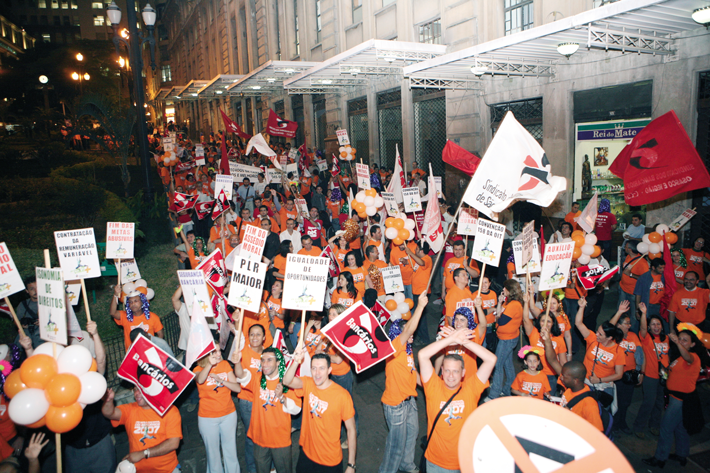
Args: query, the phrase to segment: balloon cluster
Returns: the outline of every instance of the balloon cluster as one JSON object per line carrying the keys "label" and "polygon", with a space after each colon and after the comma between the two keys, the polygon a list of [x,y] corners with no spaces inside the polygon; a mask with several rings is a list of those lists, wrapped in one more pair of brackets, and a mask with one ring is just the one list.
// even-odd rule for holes
{"label": "balloon cluster", "polygon": [[341,159],[348,161],[351,161],[355,159],[356,151],[356,149],[351,147],[350,145],[345,145],[347,146],[341,146],[339,149]]}
{"label": "balloon cluster", "polygon": [[410,319],[412,315],[410,310],[414,308],[414,303],[412,299],[406,298],[403,292],[398,292],[393,295],[388,295],[386,298],[385,307],[391,316],[391,320],[397,320],[401,318],[406,321]]}
{"label": "balloon cluster", "polygon": [[651,260],[662,257],[663,245],[660,243],[665,239],[668,245],[672,245],[678,241],[678,237],[675,233],[671,232],[668,226],[664,224],[661,224],[656,227],[656,231],[646,234],[642,237],[642,241],[637,244],[637,251],[641,254],[647,255]]}
{"label": "balloon cluster", "polygon": [[352,203],[353,210],[357,212],[358,216],[363,219],[369,216],[374,216],[379,208],[383,207],[384,201],[382,197],[378,195],[377,190],[370,188],[372,189],[362,190],[356,194],[355,199]]}
{"label": "balloon cluster", "polygon": [[148,300],[152,300],[155,295],[153,288],[147,288],[147,282],[143,279],[139,279],[132,282],[126,283],[122,285],[122,292],[121,296],[119,300],[122,302],[125,300],[126,295],[134,291],[137,291],[145,295]]}
{"label": "balloon cluster", "polygon": [[56,346],[56,355],[52,356],[53,349],[51,343],[45,343],[36,348],[33,355],[25,360],[19,369],[12,372],[7,378],[4,389],[6,396],[12,400],[8,407],[8,414],[14,423],[32,428],[39,428],[45,426],[55,433],[65,433],[75,428],[81,422],[84,407],[101,399],[106,391],[107,385],[104,377],[96,372],[97,366],[88,349],[79,345],[73,345],[68,347]]}
{"label": "balloon cluster", "polygon": [[573,260],[577,260],[580,264],[584,265],[589,264],[591,258],[595,258],[601,255],[602,250],[597,244],[597,237],[593,234],[589,234],[585,235],[583,231],[577,230],[572,233],[571,237],[575,244],[575,247],[573,251]]}
{"label": "balloon cluster", "polygon": [[177,156],[175,152],[176,151],[169,151],[167,152],[166,152],[161,156],[163,164],[167,167],[172,167],[178,164],[180,161]]}
{"label": "balloon cluster", "polygon": [[409,218],[404,219],[402,218],[398,218],[388,217],[385,221],[385,228],[386,226],[385,234],[386,238],[392,240],[395,245],[400,246],[406,241],[413,239],[415,235],[415,231],[414,231],[416,224],[414,220]]}

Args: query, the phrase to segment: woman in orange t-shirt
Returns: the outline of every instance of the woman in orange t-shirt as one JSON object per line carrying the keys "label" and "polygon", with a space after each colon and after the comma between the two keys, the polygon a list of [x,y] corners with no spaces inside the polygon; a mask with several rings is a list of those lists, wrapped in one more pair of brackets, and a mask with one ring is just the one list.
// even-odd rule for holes
{"label": "woman in orange t-shirt", "polygon": [[[560,335],[564,338],[564,343],[566,347],[566,359],[571,360],[573,354],[572,347],[571,325],[567,316],[564,312],[563,307],[562,298],[560,294],[554,292],[549,299],[550,307],[550,314],[556,322],[559,328]],[[547,299],[542,298],[541,303],[542,307],[538,307],[531,297],[529,306],[530,312],[535,318],[539,318],[546,310]],[[550,380],[553,393],[555,395],[555,387]],[[547,366],[544,356],[542,360],[544,366]],[[560,363],[564,366],[564,361]]]}
{"label": "woman in orange t-shirt", "polygon": [[338,278],[338,287],[333,293],[331,300],[331,304],[339,304],[344,306],[347,308],[351,306],[362,297],[356,288],[353,279],[352,274],[348,272],[342,272]]}
{"label": "woman in orange t-shirt", "polygon": [[268,305],[269,316],[274,327],[281,330],[285,329],[284,321],[285,315],[285,311],[282,306],[282,294],[283,282],[277,279],[273,282],[270,290],[264,294],[266,304]]}
{"label": "woman in orange t-shirt", "polygon": [[290,240],[286,240],[281,242],[279,252],[275,257],[273,261],[273,267],[274,271],[273,274],[278,280],[283,280],[285,276],[285,272],[287,257],[288,253],[293,253],[293,245]]}
{"label": "woman in orange t-shirt", "polygon": [[350,247],[348,242],[342,235],[338,235],[331,238],[329,242],[338,263],[341,273],[345,268],[345,260],[346,256],[350,251]]}
{"label": "woman in orange t-shirt", "polygon": [[185,245],[190,263],[192,269],[195,269],[208,255],[206,254],[207,246],[203,238],[198,236],[195,239],[192,245],[189,244],[185,235],[184,231],[181,230],[180,234]]}
{"label": "woman in orange t-shirt", "polygon": [[[205,445],[208,471],[222,471],[236,473],[238,469],[238,464],[236,444],[237,418],[236,410],[231,397],[231,392],[240,392],[241,388],[229,363],[222,359],[221,353],[218,348],[197,361],[197,365],[194,369],[199,397],[198,424],[199,431]],[[220,456],[220,446],[222,451]]]}
{"label": "woman in orange t-shirt", "polygon": [[678,284],[683,284],[684,282],[685,273],[688,271],[687,266],[687,262],[684,253],[679,249],[673,249],[671,253],[675,277]]}
{"label": "woman in orange t-shirt", "polygon": [[490,386],[490,399],[496,399],[502,395],[511,396],[510,387],[516,375],[512,359],[517,343],[523,316],[523,293],[517,280],[509,279],[504,283],[502,292],[499,298],[496,314],[497,320],[497,332],[498,342],[495,353],[498,360],[497,368],[494,372]]}
{"label": "woman in orange t-shirt", "polygon": [[345,257],[345,267],[341,269],[344,274],[346,272],[352,275],[354,284],[356,289],[359,294],[364,294],[366,287],[366,279],[367,273],[362,266],[362,261],[358,254],[360,252],[350,251]]}

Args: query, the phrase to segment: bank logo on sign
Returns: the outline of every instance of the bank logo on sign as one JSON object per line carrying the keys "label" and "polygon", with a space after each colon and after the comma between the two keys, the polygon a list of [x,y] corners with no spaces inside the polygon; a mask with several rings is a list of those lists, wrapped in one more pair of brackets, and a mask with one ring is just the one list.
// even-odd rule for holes
{"label": "bank logo on sign", "polygon": [[85,273],[87,274],[91,272],[91,268],[87,265],[83,265],[81,262],[81,258],[77,258],[77,266],[70,272],[76,275],[81,275],[79,274]]}
{"label": "bank logo on sign", "polygon": [[171,372],[180,371],[182,367],[170,358],[163,362],[156,348],[152,347],[144,352],[145,360],[141,359],[141,355],[137,353],[132,357],[137,363],[137,377],[143,388],[143,392],[147,395],[152,396],[158,396],[165,389],[172,393],[176,392],[178,388],[167,372]]}

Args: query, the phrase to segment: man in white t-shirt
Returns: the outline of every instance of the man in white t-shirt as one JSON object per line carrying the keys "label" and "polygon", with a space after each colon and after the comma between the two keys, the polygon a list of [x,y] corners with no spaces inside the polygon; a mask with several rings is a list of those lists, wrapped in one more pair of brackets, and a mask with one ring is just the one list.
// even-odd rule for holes
{"label": "man in white t-shirt", "polygon": [[296,224],[295,220],[289,218],[286,223],[287,229],[280,233],[280,241],[291,240],[293,247],[293,253],[297,253],[302,248],[301,239],[302,235],[298,229],[296,229]]}

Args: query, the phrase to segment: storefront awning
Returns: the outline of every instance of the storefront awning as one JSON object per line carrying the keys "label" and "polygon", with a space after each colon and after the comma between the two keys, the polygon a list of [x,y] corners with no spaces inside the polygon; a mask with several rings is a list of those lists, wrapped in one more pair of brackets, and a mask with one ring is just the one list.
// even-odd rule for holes
{"label": "storefront awning", "polygon": [[197,92],[199,98],[212,98],[219,97],[225,94],[228,88],[233,84],[237,82],[245,76],[241,75],[224,74],[220,74],[210,81]]}
{"label": "storefront awning", "polygon": [[168,87],[164,87],[164,88],[159,89],[157,93],[153,99],[151,100],[157,100],[161,101],[166,99],[167,97],[168,99],[168,95],[172,88]]}
{"label": "storefront awning", "polygon": [[172,86],[174,87],[168,89],[168,91],[166,95],[166,100],[171,100],[177,98],[180,91],[185,88],[184,84],[179,86]]}
{"label": "storefront awning", "polygon": [[308,69],[310,69],[319,63],[314,62],[294,61],[269,61],[258,68],[243,76],[235,83],[228,87],[228,93],[233,96],[238,95],[261,95],[267,93],[278,93],[284,91],[283,82]]}
{"label": "storefront awning", "polygon": [[622,0],[544,25],[405,67],[403,72],[413,87],[452,89],[468,89],[486,75],[552,77],[557,67],[565,67],[576,62],[570,61],[558,51],[558,45],[565,43],[578,44],[579,50],[575,54],[584,54],[585,50],[621,51],[627,53],[662,55],[673,54],[673,39],[676,34],[703,27],[691,19],[692,10],[707,6],[706,0]]}
{"label": "storefront awning", "polygon": [[442,56],[446,50],[446,45],[418,43],[371,39],[316,65],[311,68],[284,82],[284,86],[290,94],[304,94],[327,93],[337,89],[367,85],[373,76],[401,76],[404,66]]}
{"label": "storefront awning", "polygon": [[211,81],[205,80],[192,80],[181,90],[175,95],[177,99],[186,100],[198,100],[198,92],[206,85]]}

